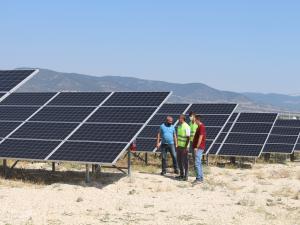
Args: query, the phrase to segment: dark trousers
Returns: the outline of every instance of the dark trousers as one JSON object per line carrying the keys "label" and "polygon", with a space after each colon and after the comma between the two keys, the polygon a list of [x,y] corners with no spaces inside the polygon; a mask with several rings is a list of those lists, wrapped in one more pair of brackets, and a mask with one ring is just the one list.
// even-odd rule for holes
{"label": "dark trousers", "polygon": [[173,144],[162,144],[161,147],[162,163],[162,172],[166,172],[167,164],[167,153],[170,152],[172,158],[174,170],[178,170],[178,167],[176,154],[175,145]]}
{"label": "dark trousers", "polygon": [[177,150],[177,156],[178,164],[180,171],[180,176],[188,177],[189,171],[189,164],[188,149],[186,148],[178,147]]}

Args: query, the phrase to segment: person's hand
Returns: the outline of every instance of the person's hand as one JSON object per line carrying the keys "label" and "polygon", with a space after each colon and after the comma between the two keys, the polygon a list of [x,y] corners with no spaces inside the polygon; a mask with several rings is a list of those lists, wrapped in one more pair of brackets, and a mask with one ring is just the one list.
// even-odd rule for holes
{"label": "person's hand", "polygon": [[197,148],[194,148],[194,149],[195,154],[198,150]]}
{"label": "person's hand", "polygon": [[160,147],[160,143],[157,143],[156,148],[159,149]]}
{"label": "person's hand", "polygon": [[178,143],[175,143],[175,147],[178,148]]}

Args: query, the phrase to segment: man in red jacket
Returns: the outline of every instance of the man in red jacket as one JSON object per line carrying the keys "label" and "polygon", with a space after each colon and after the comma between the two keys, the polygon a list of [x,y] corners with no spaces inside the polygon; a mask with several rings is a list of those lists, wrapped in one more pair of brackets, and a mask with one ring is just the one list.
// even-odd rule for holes
{"label": "man in red jacket", "polygon": [[197,123],[198,127],[195,134],[193,142],[193,147],[195,154],[195,162],[196,178],[195,183],[199,183],[203,182],[203,177],[202,160],[202,156],[206,146],[206,128],[204,124],[200,121],[200,116],[196,114],[195,121]]}

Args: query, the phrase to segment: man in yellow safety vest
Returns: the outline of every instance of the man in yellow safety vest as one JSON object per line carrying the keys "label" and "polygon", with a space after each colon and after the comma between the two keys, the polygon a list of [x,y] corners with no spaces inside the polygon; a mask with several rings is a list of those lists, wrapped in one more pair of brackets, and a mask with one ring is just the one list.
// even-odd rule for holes
{"label": "man in yellow safety vest", "polygon": [[186,119],[185,115],[180,115],[179,120],[179,124],[177,130],[177,160],[180,171],[180,176],[176,177],[178,179],[186,181],[188,180],[188,172],[189,162],[188,158],[190,139],[190,126],[186,123]]}

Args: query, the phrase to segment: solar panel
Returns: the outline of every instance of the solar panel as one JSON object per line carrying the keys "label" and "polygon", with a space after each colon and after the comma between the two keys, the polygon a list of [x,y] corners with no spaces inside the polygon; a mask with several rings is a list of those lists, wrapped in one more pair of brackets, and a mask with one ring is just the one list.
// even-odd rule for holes
{"label": "solar panel", "polygon": [[275,123],[276,117],[277,119],[277,114],[273,113],[240,113],[236,118],[228,132],[225,132],[226,136],[223,135],[223,139],[221,143],[218,143],[218,146],[213,148],[215,151],[217,147],[219,147],[216,154],[224,156],[233,156],[254,157],[258,157],[261,153],[264,147],[269,136],[271,130]]}
{"label": "solar panel", "polygon": [[154,112],[156,109],[156,107],[143,107],[145,108],[137,107],[100,107],[91,117],[87,122],[100,123],[122,123],[126,120],[126,123],[140,123],[144,124]]}
{"label": "solar panel", "polygon": [[105,142],[129,142],[132,138],[139,130],[142,126],[138,124],[128,124],[124,125],[116,124],[83,124],[70,138],[70,140],[81,140]]}
{"label": "solar panel", "polygon": [[197,114],[203,115],[214,114],[227,114],[231,115],[232,113],[235,109],[237,105],[235,104],[192,104],[192,105],[189,110],[190,111],[194,112]]}
{"label": "solar panel", "polygon": [[[167,116],[172,116],[173,118],[173,124],[176,125],[178,121],[177,119],[179,118],[180,114],[185,114],[187,111],[190,105],[188,104],[164,104],[160,109],[157,114],[153,117],[147,125],[142,131],[139,135],[136,141],[137,147],[137,151],[147,152],[151,152],[156,151],[156,139],[159,129],[160,125],[165,122]],[[145,148],[149,146],[149,149]]]}
{"label": "solar panel", "polygon": [[221,134],[221,132],[228,121],[235,116],[233,113],[237,106],[237,104],[228,104],[224,103],[218,104],[219,103],[210,104],[204,103],[202,104],[192,104],[189,110],[195,112],[195,113],[200,115],[201,121],[205,124],[206,128],[207,139],[206,142],[206,154],[215,154],[217,153],[211,150],[216,148],[213,147],[213,146],[217,139]]}
{"label": "solar panel", "polygon": [[277,115],[273,113],[241,113],[237,121],[238,122],[242,122],[259,123],[273,123],[276,119]]}
{"label": "solar panel", "polygon": [[156,138],[157,135],[159,130],[159,126],[146,126],[142,131],[139,136],[139,137],[148,138]]}
{"label": "solar panel", "polygon": [[60,106],[98,106],[102,102],[109,96],[110,92],[61,92],[63,93],[59,93],[59,95],[49,103],[49,105]]}
{"label": "solar panel", "polygon": [[166,115],[168,114],[175,115],[177,114],[178,115],[182,114],[189,106],[189,104],[164,104],[160,109],[157,114],[161,114]]}
{"label": "solar panel", "polygon": [[[146,122],[148,122],[153,115],[168,97],[170,93],[142,93],[143,97],[147,96],[149,98],[146,102],[146,106],[118,106],[116,102],[116,95],[123,99],[133,96],[133,99],[139,99],[140,93],[137,94],[125,92],[119,93],[74,93],[55,93],[47,98],[47,94],[32,97],[32,101],[26,100],[23,105],[20,98],[26,98],[31,95],[22,93],[6,102],[7,105],[0,106],[0,120],[9,120],[23,122],[14,125],[18,126],[9,135],[5,136],[10,130],[3,134],[4,138],[0,144],[0,158],[6,158],[40,160],[48,160],[86,162],[93,162],[114,164],[128,147],[130,142],[135,138]],[[114,97],[110,107],[104,106],[105,101],[109,101],[110,97]],[[6,116],[9,111],[13,115],[17,108],[17,116]],[[164,100],[150,99],[157,97]],[[31,107],[31,105],[41,105],[38,107]],[[134,103],[138,105],[144,105],[141,103]],[[90,94],[91,98],[87,98]]]}
{"label": "solar panel", "polygon": [[53,97],[56,93],[12,93],[0,103],[0,105],[15,105],[19,106],[23,105],[23,106],[27,105],[34,106],[41,106],[43,105]]}
{"label": "solar panel", "polygon": [[299,139],[300,129],[300,120],[296,120],[278,119],[275,124],[267,141],[267,143],[263,150],[263,153],[275,153],[290,154],[293,152],[296,147],[297,140]]}
{"label": "solar panel", "polygon": [[40,122],[26,122],[22,127],[12,134],[11,138],[32,139],[59,140],[63,140],[69,133],[75,129],[78,124],[74,123],[60,123]]}
{"label": "solar panel", "polygon": [[0,137],[3,138],[5,137],[15,129],[22,123],[20,122],[0,122]]}
{"label": "solar panel", "polygon": [[136,141],[137,151],[140,152],[152,152],[156,145],[156,139],[137,138]]}
{"label": "solar panel", "polygon": [[104,106],[158,106],[164,101],[166,97],[169,93],[167,92],[116,92],[105,102]]}
{"label": "solar panel", "polygon": [[7,92],[12,91],[15,89],[24,82],[32,77],[37,71],[38,70],[0,70],[0,92]]}
{"label": "solar panel", "polygon": [[230,133],[227,138],[226,141],[226,143],[240,144],[258,144],[263,145],[265,142],[268,135],[268,134],[243,133]]}
{"label": "solar panel", "polygon": [[238,132],[247,133],[269,133],[269,132],[272,127],[272,123],[235,123],[232,128],[231,132],[233,132],[240,133]]}
{"label": "solar panel", "polygon": [[96,108],[94,107],[63,107],[59,106],[59,107],[50,106],[46,106],[30,119],[30,121],[46,121],[67,122],[81,122]]}
{"label": "solar panel", "polygon": [[39,107],[28,107],[10,106],[0,106],[0,121],[23,121],[30,117],[33,113],[37,111]]}
{"label": "solar panel", "polygon": [[[148,124],[149,125],[160,125],[164,123],[166,121],[167,115],[161,114],[156,114],[151,120]],[[181,114],[175,115],[171,115],[171,114],[167,116],[172,116],[173,118],[173,122],[175,125],[177,121],[180,115]]]}
{"label": "solar panel", "polygon": [[126,148],[127,143],[110,143],[88,142],[75,142],[67,141],[48,159],[51,161],[61,161],[80,162],[87,163],[85,162],[94,163],[111,163],[117,158],[120,153],[120,150]]}
{"label": "solar panel", "polygon": [[3,141],[0,145],[0,157],[3,158],[21,159],[36,160],[42,160],[61,142],[57,141],[53,141],[35,140],[22,140],[8,139]]}
{"label": "solar panel", "polygon": [[246,157],[244,156],[251,157],[257,157],[261,151],[262,149],[262,145],[248,145],[238,144],[240,145],[234,144],[228,144],[226,143],[222,145],[219,151],[218,155],[229,156],[241,156]]}

